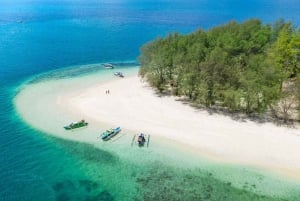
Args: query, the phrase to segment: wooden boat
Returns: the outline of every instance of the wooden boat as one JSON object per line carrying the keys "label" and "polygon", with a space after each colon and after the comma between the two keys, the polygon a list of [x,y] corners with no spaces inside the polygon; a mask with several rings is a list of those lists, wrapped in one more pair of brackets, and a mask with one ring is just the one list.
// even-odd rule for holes
{"label": "wooden boat", "polygon": [[105,131],[101,134],[101,136],[102,140],[106,141],[109,140],[116,135],[121,131],[121,128],[119,127],[115,127],[117,128],[112,128]]}
{"label": "wooden boat", "polygon": [[141,133],[138,137],[137,142],[139,147],[140,145],[140,147],[144,146],[144,145],[146,141],[145,137],[143,133]]}
{"label": "wooden boat", "polygon": [[88,124],[89,123],[85,122],[85,120],[81,120],[80,122],[73,122],[70,124],[66,126],[63,127],[67,130],[70,130],[83,127],[87,126]]}
{"label": "wooden boat", "polygon": [[[131,146],[133,146],[134,143],[138,143],[136,144],[140,147],[144,147],[146,144],[148,148],[150,140],[150,135],[148,134],[149,135],[141,133],[138,135],[139,134],[134,135],[133,139],[132,140]],[[137,139],[135,142],[135,138],[137,137]]]}
{"label": "wooden boat", "polygon": [[119,77],[123,78],[124,76],[122,72],[115,72],[114,75]]}
{"label": "wooden boat", "polygon": [[104,63],[106,64],[101,64],[105,67],[103,68],[109,69],[113,69],[115,67],[113,65],[109,63]]}

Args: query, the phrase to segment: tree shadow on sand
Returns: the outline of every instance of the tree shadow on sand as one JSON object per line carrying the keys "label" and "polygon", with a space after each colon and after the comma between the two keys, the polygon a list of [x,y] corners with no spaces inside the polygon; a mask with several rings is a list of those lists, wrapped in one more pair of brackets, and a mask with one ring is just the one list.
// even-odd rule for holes
{"label": "tree shadow on sand", "polygon": [[201,104],[199,104],[189,101],[191,100],[187,97],[180,97],[172,95],[171,91],[166,90],[161,92],[158,90],[156,90],[149,86],[145,86],[153,90],[155,90],[155,95],[160,98],[167,97],[173,97],[175,101],[181,102],[183,105],[187,105],[195,109],[200,112],[206,112],[210,115],[220,115],[228,117],[236,121],[245,123],[249,121],[256,123],[262,124],[267,123],[272,123],[276,125],[277,126],[282,126],[290,128],[296,128],[299,124],[300,123],[294,120],[289,120],[287,121],[282,118],[276,116],[270,111],[268,111],[264,113],[258,114],[260,113],[252,113],[248,114],[236,111],[230,111],[227,109],[223,107],[219,106],[214,106],[208,107]]}

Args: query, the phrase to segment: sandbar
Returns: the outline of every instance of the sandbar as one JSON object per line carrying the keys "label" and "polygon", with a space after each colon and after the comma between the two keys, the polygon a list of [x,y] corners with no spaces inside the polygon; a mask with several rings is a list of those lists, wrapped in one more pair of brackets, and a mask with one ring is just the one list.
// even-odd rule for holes
{"label": "sandbar", "polygon": [[[152,138],[162,138],[168,141],[179,145],[183,148],[189,149],[192,153],[210,157],[217,160],[264,168],[288,174],[300,178],[300,129],[276,125],[272,123],[258,123],[250,120],[238,121],[220,114],[211,114],[207,111],[194,108],[172,96],[161,96],[143,80],[138,76],[136,71],[123,78],[112,77],[104,81],[96,81],[95,76],[90,78],[91,82],[84,82],[88,79],[74,79],[68,82],[56,80],[44,83],[32,84],[19,92],[15,100],[16,110],[24,120],[34,127],[62,138],[96,144],[95,140],[99,135],[99,129],[104,126],[119,126],[133,133],[141,132],[151,134]],[[67,123],[67,119],[77,120],[84,119],[90,122],[91,129],[79,135],[70,135],[60,126]],[[109,90],[109,95],[105,92]]]}

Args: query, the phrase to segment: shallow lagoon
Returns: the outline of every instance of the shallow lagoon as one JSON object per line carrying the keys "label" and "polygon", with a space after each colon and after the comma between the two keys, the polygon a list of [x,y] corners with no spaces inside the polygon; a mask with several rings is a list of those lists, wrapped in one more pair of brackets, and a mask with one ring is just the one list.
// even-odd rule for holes
{"label": "shallow lagoon", "polygon": [[[68,66],[103,62],[135,60],[139,53],[139,48],[142,44],[159,36],[163,36],[170,32],[188,33],[200,27],[206,29],[233,19],[240,21],[250,18],[260,18],[264,22],[273,22],[282,17],[293,22],[299,26],[299,2],[294,0],[288,1],[253,1],[249,2],[241,1],[201,1],[197,0],[187,1],[148,1],[134,0],[129,2],[104,0],[105,1],[44,1],[2,0],[0,4],[0,124],[1,131],[0,136],[1,149],[0,154],[0,199],[9,201],[22,200],[120,200],[136,196],[139,200],[143,195],[142,190],[146,196],[167,196],[171,199],[176,200],[171,196],[187,195],[179,191],[173,194],[176,190],[170,186],[197,186],[188,179],[183,180],[187,173],[203,167],[201,161],[195,168],[181,169],[163,158],[160,162],[152,161],[150,165],[130,163],[120,152],[115,153],[113,147],[102,154],[101,150],[85,145],[69,142],[51,137],[45,133],[31,127],[23,122],[15,112],[13,102],[14,97],[20,90],[19,86],[32,76],[52,70],[64,68]],[[221,186],[230,179],[240,182],[232,182],[230,186],[239,186],[241,190],[244,184],[253,190],[251,186],[254,180],[259,183],[255,172],[244,179],[246,172],[242,166],[238,172],[234,167],[218,164],[208,168],[207,172],[202,174],[203,178],[210,172],[219,179],[221,175],[226,176],[223,180],[219,180]],[[274,191],[280,195],[297,195],[287,191],[297,188],[292,183],[273,180],[267,177],[261,185],[255,184],[257,189],[265,189],[263,194],[271,195],[273,185],[278,185]],[[164,180],[160,180],[160,175],[155,173],[159,166],[161,172],[168,171],[172,176]],[[131,171],[127,175],[115,174],[128,167]],[[129,186],[120,190],[118,182],[123,180]],[[154,178],[148,185],[144,182],[146,174]],[[171,187],[166,195],[162,193],[164,185]],[[115,163],[110,165],[111,153],[116,156]],[[248,191],[240,190],[234,191],[238,195],[242,193],[248,195]],[[99,169],[105,174],[99,179],[94,175],[100,173]],[[109,175],[116,175],[115,179],[110,182]],[[220,189],[215,196],[224,194]],[[279,191],[281,183],[286,187]],[[181,162],[173,159],[174,164]],[[105,161],[107,165],[101,168]],[[126,189],[131,193],[125,194]],[[129,150],[126,143],[125,150]],[[154,183],[160,183],[155,187]],[[211,196],[208,200],[215,198]]]}

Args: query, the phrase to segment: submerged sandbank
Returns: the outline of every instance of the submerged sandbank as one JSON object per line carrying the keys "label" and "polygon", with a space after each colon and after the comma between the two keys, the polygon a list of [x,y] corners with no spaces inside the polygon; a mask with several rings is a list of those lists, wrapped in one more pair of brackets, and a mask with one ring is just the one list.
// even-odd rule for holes
{"label": "submerged sandbank", "polygon": [[[111,126],[121,126],[129,135],[123,137],[120,143],[129,146],[134,133],[143,132],[151,134],[153,141],[160,139],[186,150],[190,153],[215,159],[220,161],[265,168],[269,170],[280,172],[296,177],[300,177],[300,130],[277,126],[270,123],[261,124],[250,121],[239,122],[218,114],[210,115],[205,111],[201,111],[184,104],[180,101],[176,101],[176,97],[160,97],[144,82],[138,77],[136,69],[124,70],[125,78],[119,78],[112,75],[112,71],[108,71],[69,79],[49,80],[26,85],[15,98],[16,109],[22,118],[33,127],[61,138],[95,144],[99,146],[106,146],[99,138],[100,132]],[[90,123],[89,127],[78,132],[66,132],[62,127],[72,121],[76,121],[84,119]],[[109,89],[109,94],[104,93]]]}

